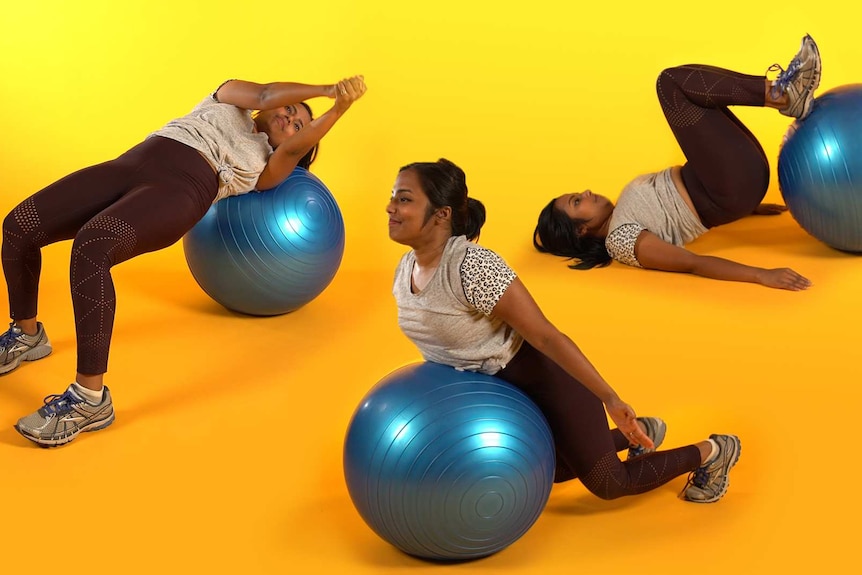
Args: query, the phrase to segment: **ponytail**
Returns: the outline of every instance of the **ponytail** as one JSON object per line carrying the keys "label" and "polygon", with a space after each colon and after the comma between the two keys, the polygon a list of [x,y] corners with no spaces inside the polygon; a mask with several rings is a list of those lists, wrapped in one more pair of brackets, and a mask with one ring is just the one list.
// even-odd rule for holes
{"label": "ponytail", "polygon": [[474,198],[468,198],[467,203],[467,216],[462,230],[455,230],[453,225],[453,235],[465,235],[469,241],[477,241],[480,235],[480,231],[486,220],[486,210],[482,202]]}

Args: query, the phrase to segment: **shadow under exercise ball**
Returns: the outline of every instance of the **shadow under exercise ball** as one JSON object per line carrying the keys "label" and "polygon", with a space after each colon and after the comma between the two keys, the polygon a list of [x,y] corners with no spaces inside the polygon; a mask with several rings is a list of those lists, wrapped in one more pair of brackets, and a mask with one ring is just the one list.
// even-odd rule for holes
{"label": "shadow under exercise ball", "polygon": [[491,376],[428,362],[408,365],[389,374],[364,396],[349,425],[344,446],[344,471],[350,497],[363,519],[380,537],[410,555],[434,560],[466,560],[490,555],[512,544],[532,526],[546,505],[552,487],[555,469],[555,452],[551,432],[541,411],[527,396],[511,384]]}
{"label": "shadow under exercise ball", "polygon": [[251,315],[270,316],[294,311],[319,295],[330,283],[338,270],[343,256],[345,231],[341,212],[331,193],[321,181],[307,170],[297,167],[287,179],[275,188],[261,192],[252,192],[222,199],[214,204],[200,221],[183,237],[183,247],[187,263],[197,283],[214,300],[230,310]]}
{"label": "shadow under exercise ball", "polygon": [[838,87],[828,91],[815,99],[812,111],[806,119],[794,122],[786,134],[779,154],[778,171],[780,190],[792,216],[809,234],[837,250],[862,253],[862,83]]}

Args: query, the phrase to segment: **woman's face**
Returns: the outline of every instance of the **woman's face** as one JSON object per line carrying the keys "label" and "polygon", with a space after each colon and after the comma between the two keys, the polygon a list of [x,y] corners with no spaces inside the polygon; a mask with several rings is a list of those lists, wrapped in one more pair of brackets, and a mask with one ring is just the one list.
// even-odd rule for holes
{"label": "woman's face", "polygon": [[311,121],[311,117],[306,108],[300,104],[260,111],[255,118],[255,123],[258,132],[266,133],[269,138],[269,144],[274,149],[290,137],[308,125]]}
{"label": "woman's face", "polygon": [[389,219],[389,238],[397,242],[406,245],[413,245],[427,234],[431,225],[431,221],[428,217],[428,213],[431,206],[428,198],[421,186],[419,179],[413,170],[408,169],[399,173],[394,184],[391,197],[386,209]]}
{"label": "woman's face", "polygon": [[580,192],[565,194],[556,199],[554,205],[556,209],[565,213],[570,219],[586,221],[586,232],[598,230],[610,217],[613,212],[614,206],[609,199],[601,195],[595,194],[590,190]]}

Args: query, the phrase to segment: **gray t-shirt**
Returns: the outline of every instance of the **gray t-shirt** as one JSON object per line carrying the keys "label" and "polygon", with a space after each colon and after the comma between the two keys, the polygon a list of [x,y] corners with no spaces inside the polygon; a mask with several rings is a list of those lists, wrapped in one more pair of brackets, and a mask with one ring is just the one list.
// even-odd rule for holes
{"label": "gray t-shirt", "polygon": [[667,242],[679,246],[683,246],[705,233],[707,229],[683,199],[672,180],[671,173],[672,167],[660,172],[640,176],[628,184],[622,191],[612,214],[605,246],[612,258],[626,264],[642,268],[635,255],[635,245],[638,237],[642,231],[647,230]]}
{"label": "gray t-shirt", "polygon": [[189,114],[171,121],[162,128],[149,136],[160,136],[176,140],[199,151],[218,173],[219,181],[219,190],[214,202],[229,196],[242,194],[254,190],[259,176],[273,151],[268,142],[267,133],[254,133],[254,124],[251,111],[216,101],[213,94],[203,100]]}
{"label": "gray t-shirt", "polygon": [[491,315],[497,303],[516,276],[514,272],[496,253],[470,242],[463,236],[453,236],[447,243],[439,265],[427,286],[418,293],[412,293],[411,278],[416,256],[412,250],[403,256],[396,270],[393,291],[398,308],[398,323],[404,333],[419,349],[425,360],[445,364],[460,370],[476,371],[492,375],[504,368],[521,346],[524,339],[506,323]]}

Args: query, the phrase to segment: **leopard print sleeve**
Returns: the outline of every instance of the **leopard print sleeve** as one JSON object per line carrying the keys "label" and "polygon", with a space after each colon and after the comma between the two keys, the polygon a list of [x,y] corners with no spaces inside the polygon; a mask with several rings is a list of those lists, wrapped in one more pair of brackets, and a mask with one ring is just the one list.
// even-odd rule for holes
{"label": "leopard print sleeve", "polygon": [[492,251],[482,247],[469,247],[461,264],[460,269],[461,282],[467,301],[477,309],[486,315],[490,315],[498,302],[516,276],[515,272],[504,262],[502,258]]}
{"label": "leopard print sleeve", "polygon": [[616,228],[609,233],[606,239],[605,246],[612,258],[622,263],[636,267],[644,267],[638,262],[635,252],[635,248],[636,242],[640,234],[645,228],[639,224],[635,223],[626,223]]}

